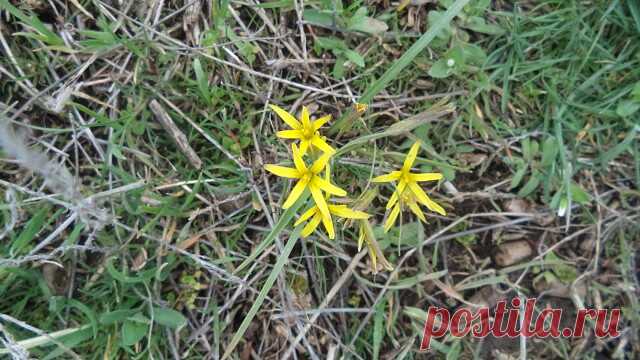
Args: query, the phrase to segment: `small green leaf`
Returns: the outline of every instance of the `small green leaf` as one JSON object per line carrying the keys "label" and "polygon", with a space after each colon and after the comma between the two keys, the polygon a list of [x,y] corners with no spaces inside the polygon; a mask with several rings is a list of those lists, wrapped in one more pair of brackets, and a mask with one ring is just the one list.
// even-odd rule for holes
{"label": "small green leaf", "polygon": [[333,37],[317,37],[315,40],[315,45],[323,49],[332,50],[335,54],[348,49],[348,48],[343,40]]}
{"label": "small green leaf", "polygon": [[579,186],[579,185],[572,183],[570,186],[571,200],[579,204],[584,204],[582,205],[589,203],[591,199],[590,195]]}
{"label": "small green leaf", "polygon": [[538,173],[534,173],[527,182],[518,193],[518,196],[523,197],[525,197],[529,195],[534,192],[539,185],[541,180],[540,181],[540,177]]}
{"label": "small green leaf", "polygon": [[102,314],[99,318],[99,322],[104,325],[110,325],[116,323],[121,322],[129,318],[134,314],[135,314],[136,310],[130,309],[120,309],[122,310],[117,310]]}
{"label": "small green leaf", "polygon": [[462,25],[464,28],[480,33],[491,35],[498,35],[503,33],[504,31],[500,26],[492,24],[487,24],[484,18],[478,16],[474,16],[467,19]]}
{"label": "small green leaf", "polygon": [[558,151],[558,145],[555,137],[551,136],[544,141],[543,150],[541,164],[543,167],[547,167],[551,165],[555,161]]}
{"label": "small green leaf", "polygon": [[140,322],[132,321],[125,321],[122,327],[122,337],[121,342],[123,346],[131,346],[142,340],[147,333],[148,329],[148,325]]}
{"label": "small green leaf", "polygon": [[330,12],[326,12],[313,9],[308,9],[303,11],[303,17],[304,21],[310,24],[323,27],[331,28],[335,27],[334,16]]}
{"label": "small green leaf", "polygon": [[487,61],[487,56],[484,50],[480,47],[476,45],[467,43],[463,43],[461,47],[464,57],[464,63],[472,65],[477,66],[481,66]]}
{"label": "small green leaf", "polygon": [[358,66],[360,67],[364,67],[365,65],[364,59],[358,52],[348,49],[344,51],[344,55],[352,62]]}
{"label": "small green leaf", "polygon": [[452,74],[453,67],[448,66],[448,59],[444,58],[435,62],[429,70],[428,73],[430,77],[437,78],[445,78]]}
{"label": "small green leaf", "polygon": [[519,158],[520,161],[517,162],[517,168],[516,172],[513,177],[511,183],[511,189],[512,189],[518,186],[524,177],[528,168],[527,164]]}
{"label": "small green leaf", "polygon": [[366,7],[361,7],[352,18],[348,21],[348,30],[361,32],[374,35],[382,33],[388,30],[388,26],[384,22],[368,16],[366,16]]}
{"label": "small green leaf", "polygon": [[193,62],[193,66],[194,70],[199,91],[200,91],[201,95],[206,102],[210,104],[211,98],[209,88],[208,79],[203,70],[200,60],[197,57]]}
{"label": "small green leaf", "polygon": [[178,329],[182,327],[187,324],[187,319],[179,312],[172,309],[153,307],[153,320],[159,324],[169,327],[173,329]]}
{"label": "small green leaf", "polygon": [[624,100],[618,104],[616,111],[617,114],[622,117],[628,117],[632,115],[637,111],[640,109],[640,101],[630,100]]}

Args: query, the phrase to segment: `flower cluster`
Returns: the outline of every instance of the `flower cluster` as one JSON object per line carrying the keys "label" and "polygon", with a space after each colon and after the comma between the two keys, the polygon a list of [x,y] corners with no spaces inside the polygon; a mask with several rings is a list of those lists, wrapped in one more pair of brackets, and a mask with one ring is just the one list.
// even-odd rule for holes
{"label": "flower cluster", "polygon": [[[336,152],[320,134],[321,127],[331,120],[330,114],[311,121],[308,108],[303,106],[300,120],[279,106],[271,105],[272,110],[292,129],[280,131],[275,134],[281,138],[298,140],[298,144],[294,143],[291,145],[294,168],[271,164],[264,165],[266,170],[276,175],[297,181],[282,206],[286,209],[293,205],[308,188],[313,200],[312,206],[303,213],[293,225],[297,226],[307,222],[301,232],[302,237],[308,237],[322,223],[330,240],[336,238],[332,215],[348,219],[358,219],[360,223],[358,245],[358,249],[366,241],[375,271],[377,259],[385,269],[392,269],[391,265],[386,261],[377,243],[368,219],[370,215],[363,211],[351,209],[347,205],[332,203],[331,196],[346,197],[346,191],[331,182],[330,160]],[[426,194],[418,183],[428,181],[439,181],[443,176],[439,173],[413,173],[412,168],[420,148],[420,143],[416,141],[411,148],[405,159],[401,169],[373,178],[374,183],[395,182],[395,190],[389,199],[386,207],[389,212],[384,225],[384,231],[389,232],[401,211],[407,206],[421,221],[426,222],[426,217],[419,205],[425,205],[428,209],[444,216],[447,212]],[[367,108],[357,103],[356,112],[361,113]],[[310,165],[306,163],[305,158],[309,160]]]}
{"label": "flower cluster", "polygon": [[[300,140],[300,149],[295,143],[291,144],[295,169],[271,164],[265,165],[266,170],[276,175],[289,178],[293,178],[298,180],[282,207],[286,209],[292,206],[305,190],[309,189],[315,204],[311,208],[304,212],[296,222],[295,226],[309,220],[301,232],[303,237],[310,235],[322,221],[322,223],[330,239],[335,239],[335,232],[331,215],[335,215],[339,217],[355,219],[367,219],[369,215],[361,211],[352,210],[345,205],[335,205],[328,202],[330,195],[345,197],[347,192],[330,182],[330,170],[328,163],[335,150],[325,142],[319,133],[319,129],[331,119],[330,115],[311,121],[308,109],[303,107],[300,121],[280,107],[274,105],[270,106],[286,124],[290,126],[293,130],[278,131],[277,136],[283,138]],[[318,149],[321,153],[309,168],[306,164],[303,157],[308,153],[315,154]],[[320,173],[325,170],[325,178],[320,177]]]}

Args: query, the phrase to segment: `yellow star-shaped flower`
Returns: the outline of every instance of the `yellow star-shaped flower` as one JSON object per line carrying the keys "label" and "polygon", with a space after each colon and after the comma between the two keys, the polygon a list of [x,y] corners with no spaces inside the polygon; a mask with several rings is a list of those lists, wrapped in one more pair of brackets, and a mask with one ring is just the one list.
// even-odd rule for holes
{"label": "yellow star-shaped flower", "polygon": [[318,175],[326,166],[331,155],[326,153],[321,156],[308,168],[305,164],[301,152],[295,144],[292,144],[293,158],[295,168],[292,168],[271,164],[264,165],[266,170],[276,175],[287,178],[299,179],[283,205],[284,210],[291,207],[304,191],[308,188],[322,216],[330,219],[330,211],[322,192],[338,196],[346,196],[346,191],[332,184]]}
{"label": "yellow star-shaped flower", "polygon": [[404,205],[407,205],[410,209],[421,221],[426,223],[426,219],[424,214],[418,203],[414,194],[410,190],[405,187],[405,189],[399,197],[399,200],[395,202],[390,213],[385,222],[384,227],[384,231],[387,232],[389,231],[395,222]]}
{"label": "yellow star-shaped flower", "polygon": [[289,130],[278,131],[276,135],[281,138],[288,139],[296,139],[300,140],[300,151],[302,155],[305,155],[309,147],[313,146],[325,153],[332,154],[336,151],[329,145],[325,141],[320,135],[318,130],[331,119],[331,115],[324,116],[314,121],[310,121],[310,115],[307,107],[303,105],[302,114],[300,121],[283,109],[275,105],[269,105],[278,115],[291,129]]}
{"label": "yellow star-shaped flower", "polygon": [[[411,169],[416,158],[420,145],[417,141],[411,148],[406,157],[401,170],[396,171],[374,178],[372,182],[388,182],[397,181],[396,190],[387,203],[387,209],[393,208],[387,220],[387,224],[392,218],[391,225],[400,211],[400,207],[393,207],[406,190],[410,193],[404,195],[404,199],[414,213],[419,213],[423,216],[418,215],[422,221],[424,217],[419,208],[417,202],[421,203],[431,210],[445,216],[446,212],[440,205],[431,200],[428,196],[418,184],[418,182],[427,181],[435,181],[439,180],[443,177],[441,173],[412,173]],[[392,226],[385,225],[385,232]]]}
{"label": "yellow star-shaped flower", "polygon": [[[307,220],[311,219],[304,227],[301,233],[303,237],[309,236],[318,226],[320,222],[322,222],[330,239],[335,239],[335,233],[333,223],[331,217],[327,217],[323,216],[318,206],[315,205],[302,214],[298,220],[294,224],[295,227]],[[339,217],[351,219],[367,219],[370,215],[362,211],[354,210],[347,207],[347,205],[328,204],[329,213]],[[329,168],[327,168],[325,178],[328,183],[330,179],[330,173]],[[328,200],[329,192],[324,199]]]}

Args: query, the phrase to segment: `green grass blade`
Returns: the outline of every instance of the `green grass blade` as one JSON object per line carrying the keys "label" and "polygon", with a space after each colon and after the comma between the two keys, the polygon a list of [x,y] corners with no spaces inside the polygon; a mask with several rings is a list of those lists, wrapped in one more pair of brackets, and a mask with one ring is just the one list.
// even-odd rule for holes
{"label": "green grass blade", "polygon": [[[244,334],[263,303],[266,297],[289,258],[289,256],[299,237],[301,232],[302,226],[298,226],[291,234],[288,240],[273,269],[269,275],[251,308],[246,315],[237,332],[236,332],[228,345],[222,358],[223,360],[229,358],[231,354],[242,338],[243,338]],[[276,228],[274,227],[273,233]]]}

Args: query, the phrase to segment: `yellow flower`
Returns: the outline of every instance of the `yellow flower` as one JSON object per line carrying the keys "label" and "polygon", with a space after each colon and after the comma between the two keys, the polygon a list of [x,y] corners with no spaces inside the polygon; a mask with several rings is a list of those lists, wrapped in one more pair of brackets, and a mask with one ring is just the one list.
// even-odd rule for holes
{"label": "yellow flower", "polygon": [[332,154],[336,151],[329,145],[325,141],[320,135],[318,130],[332,118],[329,114],[314,121],[310,120],[309,112],[307,107],[303,105],[302,114],[300,121],[283,109],[275,105],[269,105],[278,115],[291,129],[289,130],[278,131],[276,135],[281,138],[290,139],[300,139],[300,152],[304,156],[311,145],[325,153]]}
{"label": "yellow flower", "polygon": [[387,232],[391,229],[401,210],[403,205],[407,205],[410,209],[421,221],[426,223],[426,219],[425,216],[416,200],[415,196],[412,192],[405,188],[405,189],[400,196],[398,201],[394,205],[384,225],[384,231]]}
{"label": "yellow flower", "polygon": [[326,153],[320,157],[308,168],[305,164],[300,151],[296,145],[292,143],[293,159],[295,168],[291,168],[277,165],[269,164],[265,165],[266,170],[276,175],[287,178],[299,179],[283,205],[284,210],[291,207],[304,191],[308,188],[322,216],[330,219],[330,212],[322,191],[338,196],[346,196],[346,191],[332,184],[318,175],[326,166],[331,155]]}
{"label": "yellow flower", "polygon": [[[295,227],[307,220],[311,219],[304,227],[301,233],[302,237],[307,237],[316,229],[320,222],[322,222],[330,239],[335,239],[335,233],[331,217],[323,217],[318,205],[314,205],[300,216],[300,217],[294,224]],[[367,219],[370,215],[362,211],[353,210],[344,205],[329,204],[328,207],[330,213],[339,217],[351,219]],[[330,180],[330,168],[326,166],[325,173],[325,179],[328,183]],[[328,192],[325,197],[327,201],[329,197],[329,193]]]}
{"label": "yellow flower", "polygon": [[[300,218],[295,222],[294,227],[309,219],[311,219],[304,227],[301,233],[303,237],[309,236],[318,226],[321,220],[325,228],[330,239],[335,239],[335,233],[332,220],[330,217],[323,217],[317,205],[316,205],[311,208],[302,214]],[[344,205],[329,204],[328,207],[330,213],[339,217],[351,219],[367,219],[370,215],[364,212],[351,209]]]}
{"label": "yellow flower", "polygon": [[[406,201],[414,213],[421,213],[416,203],[416,201],[424,205],[429,209],[442,215],[446,215],[446,211],[439,205],[429,198],[423,190],[418,184],[418,182],[427,181],[434,181],[442,179],[442,174],[438,173],[412,173],[411,169],[417,155],[420,145],[417,141],[411,148],[404,161],[403,167],[399,170],[374,178],[372,182],[388,182],[397,181],[396,190],[388,201],[386,208],[389,209],[393,208],[386,223],[391,219],[392,224],[400,211],[400,207],[394,207],[399,198],[407,189],[410,193],[406,195]],[[385,225],[385,231],[391,228]],[[419,216],[422,220],[424,216]]]}

